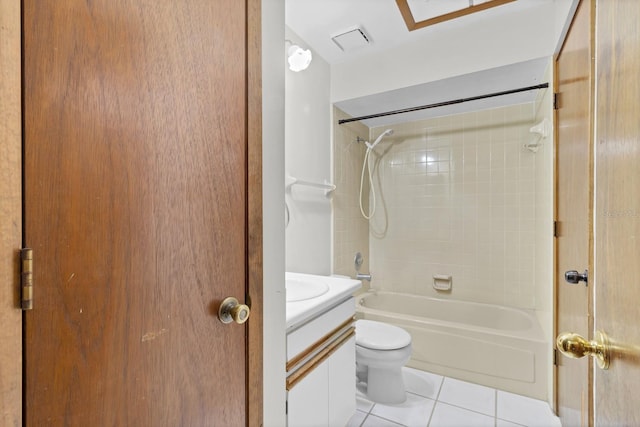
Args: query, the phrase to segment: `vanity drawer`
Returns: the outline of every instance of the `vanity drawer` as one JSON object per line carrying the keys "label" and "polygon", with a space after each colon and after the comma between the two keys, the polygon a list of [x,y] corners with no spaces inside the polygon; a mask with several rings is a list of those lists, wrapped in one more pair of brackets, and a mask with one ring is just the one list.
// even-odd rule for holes
{"label": "vanity drawer", "polygon": [[355,310],[355,299],[351,297],[329,310],[292,331],[287,334],[287,362],[289,362],[316,344],[321,348],[323,339],[329,338],[327,335],[333,331],[337,333],[336,329],[340,330],[348,328],[353,321]]}

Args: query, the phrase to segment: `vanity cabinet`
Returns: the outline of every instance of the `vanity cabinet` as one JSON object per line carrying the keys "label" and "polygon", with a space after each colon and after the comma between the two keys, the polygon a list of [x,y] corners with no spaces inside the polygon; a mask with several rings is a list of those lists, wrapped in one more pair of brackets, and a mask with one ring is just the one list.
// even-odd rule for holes
{"label": "vanity cabinet", "polygon": [[287,392],[287,421],[289,427],[324,426],[329,426],[329,413],[328,408],[329,384],[328,363],[323,363],[312,371],[292,389]]}
{"label": "vanity cabinet", "polygon": [[355,334],[354,319],[355,309],[354,298],[349,298],[287,333],[287,418],[289,427],[316,426],[345,426],[355,412],[356,405],[355,398],[356,389],[355,376]]}
{"label": "vanity cabinet", "polygon": [[328,391],[328,405],[329,419],[328,426],[345,426],[354,414],[356,410],[356,381],[355,368],[356,364],[355,357],[355,336],[353,336],[328,359],[328,376],[329,380]]}

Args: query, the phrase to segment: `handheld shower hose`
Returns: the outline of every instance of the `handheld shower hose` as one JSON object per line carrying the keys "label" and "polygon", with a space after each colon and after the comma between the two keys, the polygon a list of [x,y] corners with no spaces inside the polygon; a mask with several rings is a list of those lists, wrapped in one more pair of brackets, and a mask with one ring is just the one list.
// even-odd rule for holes
{"label": "handheld shower hose", "polygon": [[[365,141],[367,148],[363,162],[360,185],[359,198],[359,205],[361,213],[365,219],[370,220],[375,213],[376,207],[375,189],[373,184],[371,168],[369,165],[369,160],[370,154],[373,149],[385,136],[393,134],[393,129],[387,129],[371,144]],[[371,196],[370,211],[367,215],[364,210],[362,198],[363,194],[363,187],[365,168],[368,169],[368,176],[370,187]]]}

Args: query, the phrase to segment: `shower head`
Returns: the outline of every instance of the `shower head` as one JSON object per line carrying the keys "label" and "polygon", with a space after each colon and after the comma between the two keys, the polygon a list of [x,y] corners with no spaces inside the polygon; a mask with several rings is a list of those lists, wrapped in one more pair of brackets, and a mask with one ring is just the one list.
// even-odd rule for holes
{"label": "shower head", "polygon": [[369,148],[369,149],[373,149],[383,138],[384,137],[388,135],[392,135],[394,132],[394,130],[392,129],[387,129],[372,143],[374,144],[368,144]]}

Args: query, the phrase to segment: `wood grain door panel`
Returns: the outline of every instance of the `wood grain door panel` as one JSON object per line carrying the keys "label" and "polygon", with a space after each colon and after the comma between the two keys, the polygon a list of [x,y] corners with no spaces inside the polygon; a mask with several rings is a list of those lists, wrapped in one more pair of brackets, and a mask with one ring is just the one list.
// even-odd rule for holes
{"label": "wood grain door panel", "polygon": [[244,326],[220,324],[215,313],[220,300],[229,295],[244,299],[246,281],[247,201],[246,4],[235,0],[168,2],[144,0],[48,1],[24,0],[25,241],[34,249],[36,292],[33,310],[25,315],[25,420],[27,425],[240,425],[245,424],[246,340]]}
{"label": "wood grain door panel", "polygon": [[640,83],[637,79],[640,74],[640,1],[599,1],[597,16],[597,101],[595,114],[596,126],[596,174],[595,185],[596,201],[595,224],[596,229],[595,328],[608,334],[613,344],[610,369],[605,370],[595,369],[595,419],[598,426],[640,426],[640,333],[638,308],[640,299]]}
{"label": "wood grain door panel", "polygon": [[[557,115],[556,206],[557,234],[556,245],[557,257],[556,266],[557,332],[573,332],[589,336],[589,289],[584,283],[570,284],[565,281],[563,272],[574,269],[581,273],[586,269],[592,270],[592,213],[591,104],[592,100],[591,47],[591,10],[590,1],[583,1],[579,6],[556,63],[558,103]],[[564,425],[577,426],[587,426],[589,421],[589,361],[585,359],[575,360],[559,354],[557,360],[557,381],[558,413]]]}

